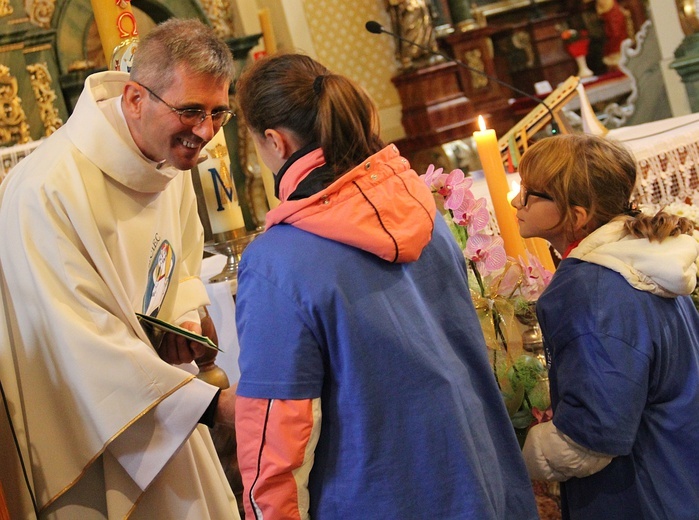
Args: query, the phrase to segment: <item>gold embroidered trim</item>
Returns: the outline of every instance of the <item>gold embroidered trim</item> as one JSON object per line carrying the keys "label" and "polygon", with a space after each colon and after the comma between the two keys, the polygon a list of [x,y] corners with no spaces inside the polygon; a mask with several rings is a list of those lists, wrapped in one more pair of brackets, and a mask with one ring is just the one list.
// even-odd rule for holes
{"label": "gold embroidered trim", "polygon": [[44,506],[40,508],[40,512],[44,511],[59,498],[80,481],[86,473],[88,468],[103,454],[109,444],[137,421],[165,399],[194,379],[195,375],[190,375],[187,379],[162,396],[145,409],[131,421],[123,427],[105,443],[102,447],[85,466],[79,476],[70,483],[63,489],[50,499]]}

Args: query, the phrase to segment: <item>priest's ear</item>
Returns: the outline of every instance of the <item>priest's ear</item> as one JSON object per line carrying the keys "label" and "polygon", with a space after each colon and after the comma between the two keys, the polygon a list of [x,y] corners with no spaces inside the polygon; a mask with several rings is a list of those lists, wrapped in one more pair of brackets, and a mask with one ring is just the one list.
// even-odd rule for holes
{"label": "priest's ear", "polygon": [[140,115],[142,108],[142,102],[148,94],[144,87],[133,81],[128,81],[124,87],[122,98],[122,109],[132,117]]}

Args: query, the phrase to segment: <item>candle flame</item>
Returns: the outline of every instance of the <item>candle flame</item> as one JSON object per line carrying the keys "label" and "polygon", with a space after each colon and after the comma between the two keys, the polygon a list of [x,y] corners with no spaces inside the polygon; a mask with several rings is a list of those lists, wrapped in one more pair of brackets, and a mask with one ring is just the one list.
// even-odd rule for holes
{"label": "candle flame", "polygon": [[508,192],[507,197],[508,202],[511,203],[513,199],[517,196],[520,191],[520,182],[515,180],[511,182],[511,190]]}
{"label": "candle flame", "polygon": [[482,115],[479,115],[478,118],[478,123],[480,130],[481,131],[485,131],[487,128],[485,121]]}

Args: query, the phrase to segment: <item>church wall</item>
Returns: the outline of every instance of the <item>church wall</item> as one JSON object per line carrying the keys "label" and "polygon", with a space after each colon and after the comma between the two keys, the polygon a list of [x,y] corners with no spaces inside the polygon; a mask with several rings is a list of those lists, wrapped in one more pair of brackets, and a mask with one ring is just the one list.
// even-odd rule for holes
{"label": "church wall", "polygon": [[348,76],[363,86],[378,105],[380,112],[382,138],[387,141],[393,141],[405,135],[401,122],[401,106],[397,92],[390,79],[398,73],[398,64],[394,56],[394,47],[392,39],[385,35],[372,35],[365,30],[365,22],[374,19],[386,27],[391,27],[384,0],[255,0],[236,0],[237,15],[244,35],[261,31],[257,14],[260,8],[269,8],[277,45],[280,50],[304,52],[317,59],[335,72]]}

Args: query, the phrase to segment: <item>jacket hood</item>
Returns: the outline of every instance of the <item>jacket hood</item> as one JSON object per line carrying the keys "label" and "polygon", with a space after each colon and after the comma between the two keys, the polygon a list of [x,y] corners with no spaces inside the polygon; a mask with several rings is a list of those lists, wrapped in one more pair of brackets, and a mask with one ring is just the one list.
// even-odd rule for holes
{"label": "jacket hood", "polygon": [[[73,113],[64,126],[64,130],[77,148],[104,173],[119,183],[133,190],[144,193],[154,193],[163,191],[172,179],[178,175],[181,171],[171,166],[157,168],[156,163],[143,156],[130,134],[124,117],[120,110],[119,105],[124,85],[129,79],[129,73],[116,71],[108,71],[89,75],[85,82],[85,86],[79,98]],[[93,129],[85,132],[86,128]]]}
{"label": "jacket hood", "polygon": [[697,283],[697,260],[699,256],[699,242],[689,235],[683,235],[667,238],[661,242],[651,241],[644,238],[636,238],[625,230],[623,220],[615,220],[599,228],[588,236],[570,253],[569,257],[604,266],[621,274],[634,288],[665,297],[672,297],[691,294]]}
{"label": "jacket hood", "polygon": [[267,229],[279,223],[286,223],[314,234],[367,251],[387,261],[400,263],[417,260],[432,236],[436,207],[431,192],[394,145],[389,145],[335,181],[327,187],[308,197],[300,200],[287,200],[295,188],[312,170],[325,164],[320,149],[314,150],[290,166],[281,180],[279,190],[282,203],[267,214],[266,225]]}

